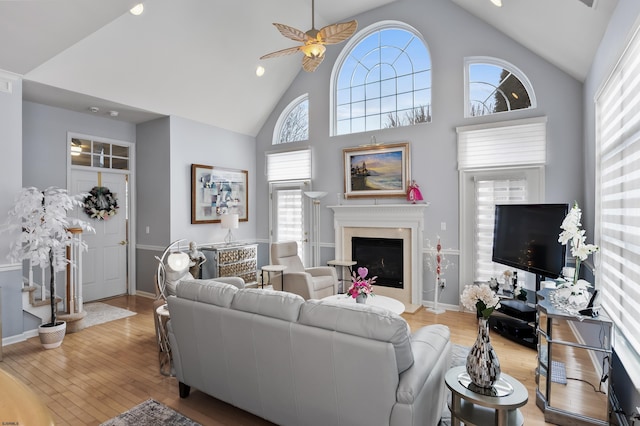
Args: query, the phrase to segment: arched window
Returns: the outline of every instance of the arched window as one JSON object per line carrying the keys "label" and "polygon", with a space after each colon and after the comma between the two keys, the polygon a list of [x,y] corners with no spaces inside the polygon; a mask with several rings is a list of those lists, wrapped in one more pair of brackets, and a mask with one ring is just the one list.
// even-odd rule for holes
{"label": "arched window", "polygon": [[309,136],[309,115],[308,111],[309,105],[309,101],[308,94],[304,94],[291,102],[282,112],[275,126],[273,140],[272,144],[277,144],[301,141],[308,140]]}
{"label": "arched window", "polygon": [[415,29],[404,23],[393,21],[384,21],[366,28],[350,40],[341,53],[333,68],[331,81],[332,87],[332,124],[331,135],[339,135],[410,125],[431,121],[431,61],[428,49],[423,39]]}
{"label": "arched window", "polygon": [[525,74],[512,64],[496,58],[486,57],[465,58],[465,117],[481,116],[521,109],[536,108],[535,94],[532,86]]}

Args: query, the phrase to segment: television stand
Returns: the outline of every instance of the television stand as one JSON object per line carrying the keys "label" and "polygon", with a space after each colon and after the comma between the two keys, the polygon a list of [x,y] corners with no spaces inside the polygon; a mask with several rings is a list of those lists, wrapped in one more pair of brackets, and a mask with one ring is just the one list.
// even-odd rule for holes
{"label": "television stand", "polygon": [[524,302],[518,300],[504,299],[500,301],[501,306],[489,317],[489,327],[495,332],[511,340],[530,348],[535,349],[537,344],[536,337],[536,309]]}

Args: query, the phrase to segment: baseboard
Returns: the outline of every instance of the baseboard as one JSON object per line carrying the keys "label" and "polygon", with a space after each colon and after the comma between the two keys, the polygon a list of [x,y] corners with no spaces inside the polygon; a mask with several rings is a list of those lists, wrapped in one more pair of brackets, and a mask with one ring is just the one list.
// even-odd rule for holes
{"label": "baseboard", "polygon": [[135,295],[147,298],[156,299],[156,295],[152,293],[144,291],[138,290],[137,289]]}
{"label": "baseboard", "polygon": [[[442,310],[449,311],[460,311],[460,307],[457,305],[438,303],[438,311]],[[434,305],[434,303],[429,301],[423,301],[422,306],[427,307],[425,308],[433,309]]]}
{"label": "baseboard", "polygon": [[2,347],[17,343],[25,341],[30,338],[38,336],[38,329],[30,330],[16,335],[7,337],[2,339]]}

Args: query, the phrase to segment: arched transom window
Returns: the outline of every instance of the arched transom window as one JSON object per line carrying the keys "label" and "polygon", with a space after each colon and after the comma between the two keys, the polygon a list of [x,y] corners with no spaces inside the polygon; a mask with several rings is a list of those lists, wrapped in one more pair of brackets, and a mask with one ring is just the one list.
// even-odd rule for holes
{"label": "arched transom window", "polygon": [[278,144],[308,140],[309,136],[309,98],[307,93],[293,100],[285,109],[284,109],[279,118],[274,129],[273,145]]}
{"label": "arched transom window", "polygon": [[465,117],[480,116],[522,109],[532,108],[536,106],[534,92],[531,84],[525,74],[513,65],[500,59],[487,57],[474,57],[465,59],[465,78],[467,83],[465,89]]}
{"label": "arched transom window", "polygon": [[340,135],[415,124],[431,121],[431,60],[427,46],[417,31],[404,23],[387,21],[375,24],[361,31],[359,35],[351,39],[340,55],[334,67],[332,77],[332,107],[333,121],[332,135]]}

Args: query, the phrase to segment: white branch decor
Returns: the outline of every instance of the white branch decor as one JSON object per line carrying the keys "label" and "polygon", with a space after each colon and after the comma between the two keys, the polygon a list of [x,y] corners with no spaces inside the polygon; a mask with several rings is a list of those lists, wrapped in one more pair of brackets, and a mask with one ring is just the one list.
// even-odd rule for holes
{"label": "white branch decor", "polygon": [[[1,231],[10,231],[20,230],[19,236],[10,246],[9,258],[13,261],[28,260],[31,265],[37,265],[43,268],[50,267],[51,324],[56,325],[55,294],[55,272],[63,271],[70,262],[66,257],[65,249],[73,243],[73,234],[68,230],[73,227],[78,227],[86,231],[94,231],[90,224],[82,220],[67,217],[67,213],[77,206],[84,207],[83,200],[86,194],[69,195],[66,190],[53,187],[42,190],[33,187],[23,188],[17,197],[14,206],[8,213],[8,219]],[[86,249],[86,244],[82,244],[81,249]]]}

